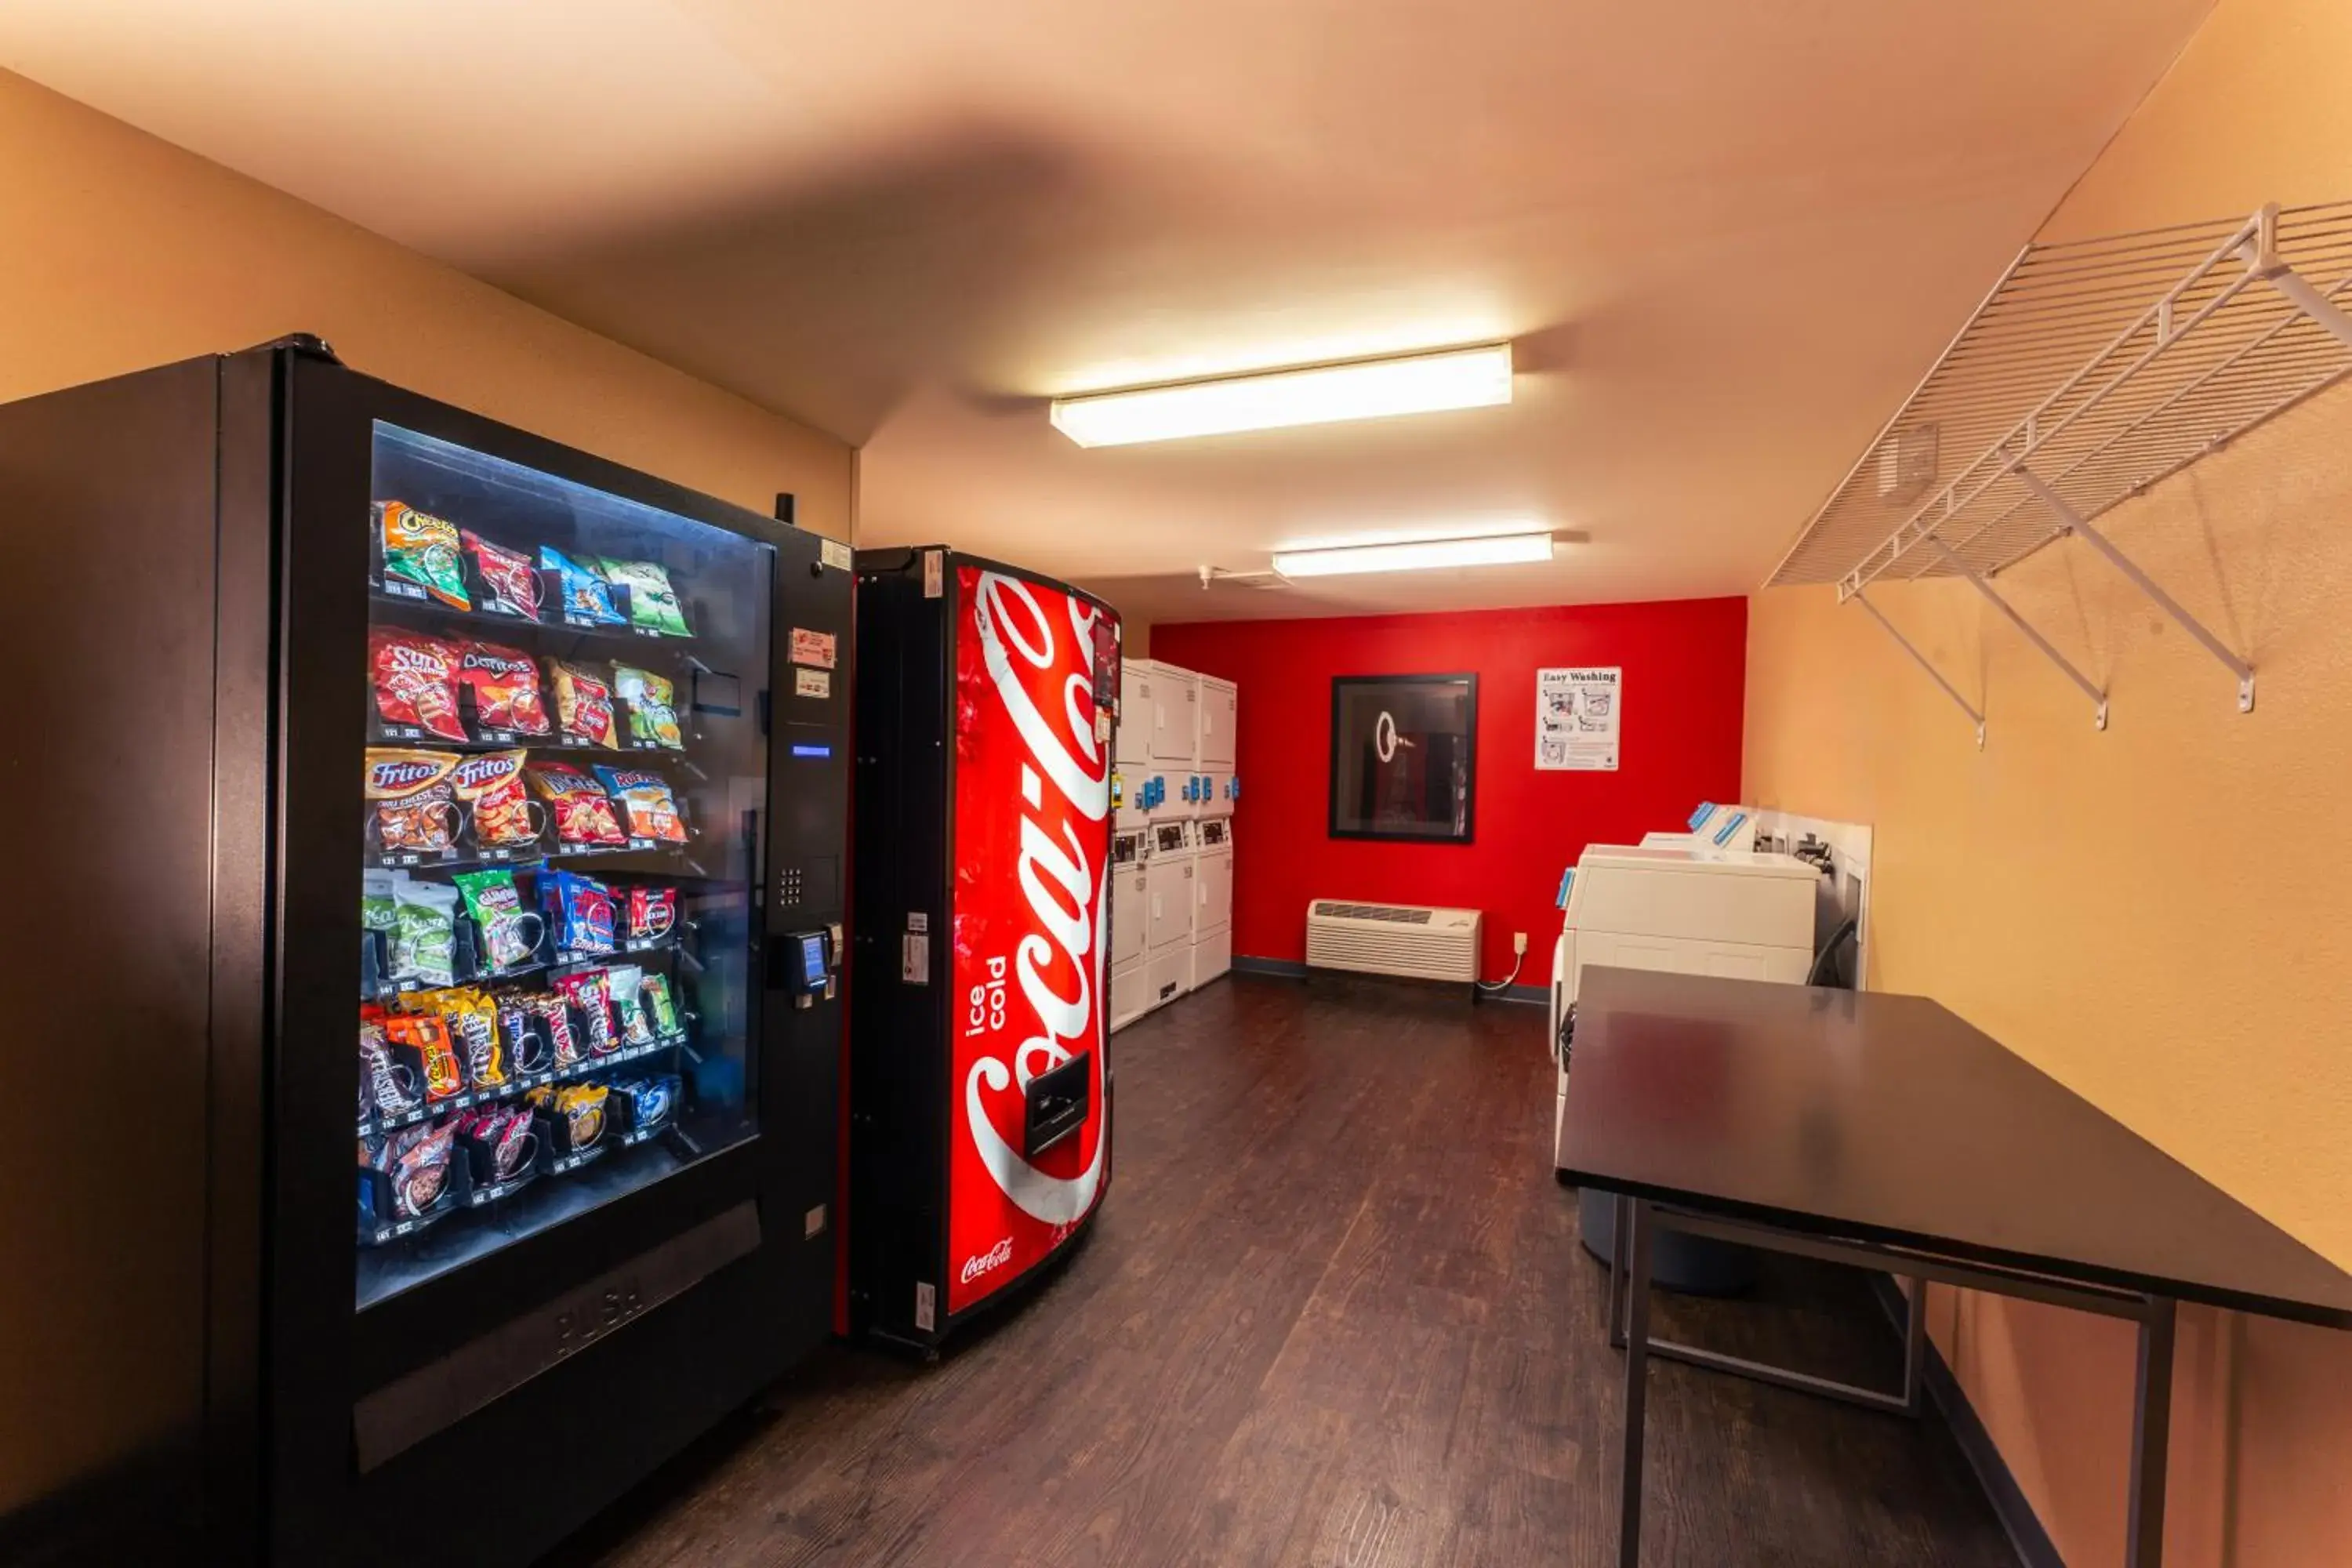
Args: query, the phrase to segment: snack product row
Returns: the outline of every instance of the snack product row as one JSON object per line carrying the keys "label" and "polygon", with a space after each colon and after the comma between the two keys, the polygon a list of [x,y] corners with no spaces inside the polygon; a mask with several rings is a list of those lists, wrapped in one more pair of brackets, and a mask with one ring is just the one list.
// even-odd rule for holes
{"label": "snack product row", "polygon": [[553,757],[533,757],[524,749],[470,754],[427,750],[371,748],[366,752],[364,785],[371,850],[389,864],[415,864],[425,857],[451,858],[468,846],[481,858],[511,860],[533,858],[546,850],[551,828],[557,852],[651,847],[685,844],[689,836],[674,791],[660,774],[643,769],[597,765],[586,770]]}
{"label": "snack product row", "polygon": [[362,1005],[359,1026],[359,1109],[362,1126],[396,1126],[420,1116],[502,1097],[597,1061],[677,1042],[686,1037],[685,1022],[667,975],[634,964],[610,964],[559,975],[548,988],[455,986],[403,994],[394,1006]]}
{"label": "snack product row", "polygon": [[428,601],[458,610],[580,626],[629,628],[653,635],[684,637],[691,634],[666,568],[655,562],[573,554],[542,544],[533,554],[501,544],[396,500],[373,503],[373,524],[383,556],[383,589],[391,595]]}
{"label": "snack product row", "polygon": [[362,924],[369,943],[362,976],[363,994],[456,984],[462,980],[500,978],[549,964],[646,950],[668,939],[678,928],[677,888],[650,883],[616,887],[570,871],[534,872],[538,909],[530,908],[512,869],[490,868],[455,875],[448,883],[425,880],[392,868],[362,872]]}
{"label": "snack product row", "polygon": [[388,738],[504,742],[533,738],[610,749],[684,749],[674,680],[627,664],[546,659],[543,684],[541,661],[525,651],[487,641],[439,637],[395,626],[378,625],[370,633],[371,683],[382,730]]}
{"label": "snack product row", "polygon": [[520,1103],[490,1105],[358,1140],[358,1227],[362,1242],[381,1245],[453,1212],[482,1206],[516,1192],[541,1175],[560,1175],[613,1149],[644,1142],[663,1132],[676,1116],[683,1086],[677,1075],[658,1073],[533,1088]]}

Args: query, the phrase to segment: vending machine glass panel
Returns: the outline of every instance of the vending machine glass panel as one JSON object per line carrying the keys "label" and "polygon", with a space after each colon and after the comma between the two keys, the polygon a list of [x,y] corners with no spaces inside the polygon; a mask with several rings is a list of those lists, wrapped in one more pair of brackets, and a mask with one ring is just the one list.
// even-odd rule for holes
{"label": "vending machine glass panel", "polygon": [[762,879],[773,545],[380,420],[373,427],[366,735],[354,824],[362,862],[362,938],[359,958],[356,1298],[362,1310],[675,1173],[758,1131],[751,895]]}

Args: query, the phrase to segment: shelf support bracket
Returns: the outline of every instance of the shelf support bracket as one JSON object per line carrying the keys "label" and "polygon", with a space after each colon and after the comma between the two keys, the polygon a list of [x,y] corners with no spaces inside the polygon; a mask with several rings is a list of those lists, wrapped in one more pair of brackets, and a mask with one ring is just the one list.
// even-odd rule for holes
{"label": "shelf support bracket", "polygon": [[2276,206],[2263,208],[2259,234],[2251,246],[2250,265],[2254,273],[2325,330],[2347,346],[2352,346],[2352,318],[2320,289],[2278,257],[2275,247]]}
{"label": "shelf support bracket", "polygon": [[2091,524],[2074,510],[2057,491],[2032,471],[2021,466],[2012,470],[2016,478],[2056,517],[2062,525],[2100,553],[2238,679],[2238,710],[2250,713],[2254,707],[2255,672],[2250,661],[2237,655]]}
{"label": "shelf support bracket", "polygon": [[1984,717],[1911,641],[1906,637],[1867,598],[1864,591],[1858,589],[1851,596],[1853,601],[1859,604],[1974,723],[1977,748],[1982,750],[1985,743],[1986,724]]}
{"label": "shelf support bracket", "polygon": [[1924,537],[1948,566],[1967,578],[1979,593],[2095,703],[2094,726],[2103,731],[2108,725],[2108,705],[2105,693],[2071,662],[1995,590],[1984,575],[1965,562],[1937,536],[1930,531]]}

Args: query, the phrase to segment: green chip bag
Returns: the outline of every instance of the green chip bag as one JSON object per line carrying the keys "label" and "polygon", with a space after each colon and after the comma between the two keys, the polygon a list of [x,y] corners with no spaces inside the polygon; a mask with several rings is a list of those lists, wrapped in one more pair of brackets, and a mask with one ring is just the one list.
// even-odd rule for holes
{"label": "green chip bag", "polygon": [[631,738],[673,750],[683,749],[682,732],[676,713],[674,682],[651,672],[623,665],[614,666],[614,690],[626,710]]}
{"label": "green chip bag", "polygon": [[396,931],[398,924],[395,890],[398,884],[408,879],[404,873],[389,870],[368,870],[362,872],[362,928],[369,931]]}
{"label": "green chip bag", "polygon": [[625,561],[599,557],[595,566],[607,582],[628,589],[630,620],[635,626],[667,635],[683,637],[690,635],[677,599],[665,568],[654,562]]}
{"label": "green chip bag", "polygon": [[461,610],[471,608],[461,562],[459,531],[453,522],[418,511],[403,501],[388,500],[373,504],[374,519],[381,531],[385,579],[411,584],[433,599]]}
{"label": "green chip bag", "polygon": [[456,981],[455,963],[456,921],[459,894],[454,887],[409,879],[394,887],[396,922],[392,940],[392,973],[398,978],[415,978],[429,986],[448,986]]}

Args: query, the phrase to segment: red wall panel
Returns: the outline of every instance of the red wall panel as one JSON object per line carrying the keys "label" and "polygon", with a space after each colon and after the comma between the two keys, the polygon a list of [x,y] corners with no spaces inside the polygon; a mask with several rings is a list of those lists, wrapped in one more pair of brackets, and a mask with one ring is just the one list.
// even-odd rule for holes
{"label": "red wall panel", "polygon": [[[1151,657],[1235,681],[1239,696],[1234,952],[1289,962],[1303,959],[1306,904],[1317,897],[1475,908],[1486,912],[1483,977],[1497,981],[1511,970],[1511,932],[1528,931],[1530,946],[1519,983],[1545,984],[1559,916],[1552,905],[1561,874],[1588,843],[1633,843],[1646,831],[1678,828],[1699,800],[1733,801],[1740,789],[1747,606],[1745,598],[1364,617],[1153,625]],[[1331,839],[1326,826],[1332,677],[1466,672],[1479,675],[1474,844],[1466,846]],[[1536,669],[1573,665],[1621,665],[1625,674],[1619,772],[1538,773],[1534,766]]]}

